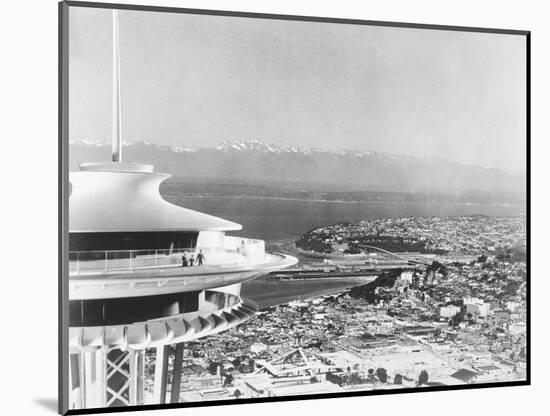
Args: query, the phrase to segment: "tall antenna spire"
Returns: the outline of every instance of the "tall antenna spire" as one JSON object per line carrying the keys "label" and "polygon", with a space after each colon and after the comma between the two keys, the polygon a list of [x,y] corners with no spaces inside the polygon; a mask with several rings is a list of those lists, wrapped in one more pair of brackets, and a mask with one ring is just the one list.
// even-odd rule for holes
{"label": "tall antenna spire", "polygon": [[122,137],[121,114],[121,99],[120,76],[119,34],[118,21],[118,10],[112,10],[113,34],[113,114],[113,124],[112,147],[112,158],[113,162],[122,162]]}

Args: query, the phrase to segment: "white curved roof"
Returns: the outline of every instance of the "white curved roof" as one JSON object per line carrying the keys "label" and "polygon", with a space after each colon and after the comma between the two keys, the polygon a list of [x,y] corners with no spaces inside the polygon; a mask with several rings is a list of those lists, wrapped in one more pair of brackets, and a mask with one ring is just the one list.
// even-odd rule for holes
{"label": "white curved roof", "polygon": [[164,200],[159,193],[160,183],[171,176],[167,174],[154,173],[151,165],[117,162],[112,163],[83,164],[80,171],[68,174],[73,189],[69,201],[69,232],[76,232],[188,231],[229,231],[242,229],[242,225],[175,205]]}

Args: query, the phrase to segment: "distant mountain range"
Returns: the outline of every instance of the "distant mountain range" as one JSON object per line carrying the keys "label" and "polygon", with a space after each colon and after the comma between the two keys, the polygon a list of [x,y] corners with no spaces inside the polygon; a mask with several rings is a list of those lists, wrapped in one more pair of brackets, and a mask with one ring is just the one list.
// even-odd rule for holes
{"label": "distant mountain range", "polygon": [[[147,142],[124,143],[123,160],[153,164],[157,172],[167,172],[178,178],[216,183],[247,184],[276,186],[287,189],[322,189],[326,191],[361,191],[423,193],[444,193],[450,195],[462,195],[470,192],[479,193],[519,195],[523,198],[526,180],[525,174],[510,174],[498,169],[489,169],[436,158],[421,158],[370,151],[339,150],[332,151],[265,144],[256,140],[226,141],[216,147],[193,149],[152,144]],[[110,160],[111,146],[106,142],[83,141],[70,141],[70,170],[77,170],[80,163]]]}

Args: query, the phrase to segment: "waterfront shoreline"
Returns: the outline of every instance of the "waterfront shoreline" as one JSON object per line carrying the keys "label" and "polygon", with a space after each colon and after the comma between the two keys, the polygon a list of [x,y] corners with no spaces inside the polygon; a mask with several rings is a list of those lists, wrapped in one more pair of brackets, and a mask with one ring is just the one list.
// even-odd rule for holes
{"label": "waterfront shoreline", "polygon": [[266,278],[251,281],[244,284],[241,293],[242,297],[249,299],[257,303],[261,309],[287,304],[293,301],[331,295],[343,291],[350,290],[355,287],[367,284],[375,280],[377,276],[371,276],[367,277],[347,278],[329,279],[325,278],[317,279],[284,279],[282,280]]}
{"label": "waterfront shoreline", "polygon": [[[351,200],[353,201],[339,200],[313,199],[269,196],[237,195],[238,199],[261,200],[275,200],[290,201],[307,202],[324,203],[347,204],[391,204],[414,205],[421,203],[430,203],[428,202],[409,201],[387,200]],[[488,203],[466,202],[452,202],[438,201],[433,204],[454,206],[475,207],[522,207],[522,204],[506,203]],[[166,193],[162,195],[167,199],[171,198],[202,199],[212,198],[221,199],[235,199],[236,195],[183,195]]]}

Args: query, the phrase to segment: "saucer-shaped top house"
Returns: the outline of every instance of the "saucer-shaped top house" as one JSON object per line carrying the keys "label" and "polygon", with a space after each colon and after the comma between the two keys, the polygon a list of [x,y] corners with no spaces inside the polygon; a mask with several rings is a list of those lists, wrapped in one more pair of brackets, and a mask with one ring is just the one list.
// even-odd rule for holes
{"label": "saucer-shaped top house", "polygon": [[[286,255],[265,253],[264,241],[225,235],[229,231],[238,231],[243,228],[236,223],[171,204],[162,198],[159,192],[159,184],[171,175],[155,173],[150,165],[116,162],[83,164],[78,172],[69,173],[72,190],[69,202],[69,279],[71,348],[82,349],[100,347],[140,348],[169,342],[173,343],[224,328],[238,321],[230,312],[244,304],[239,295],[242,282],[294,264],[296,259]],[[103,337],[93,337],[92,330],[102,329]],[[188,266],[183,266],[185,256]],[[155,337],[150,331],[155,328]]]}

